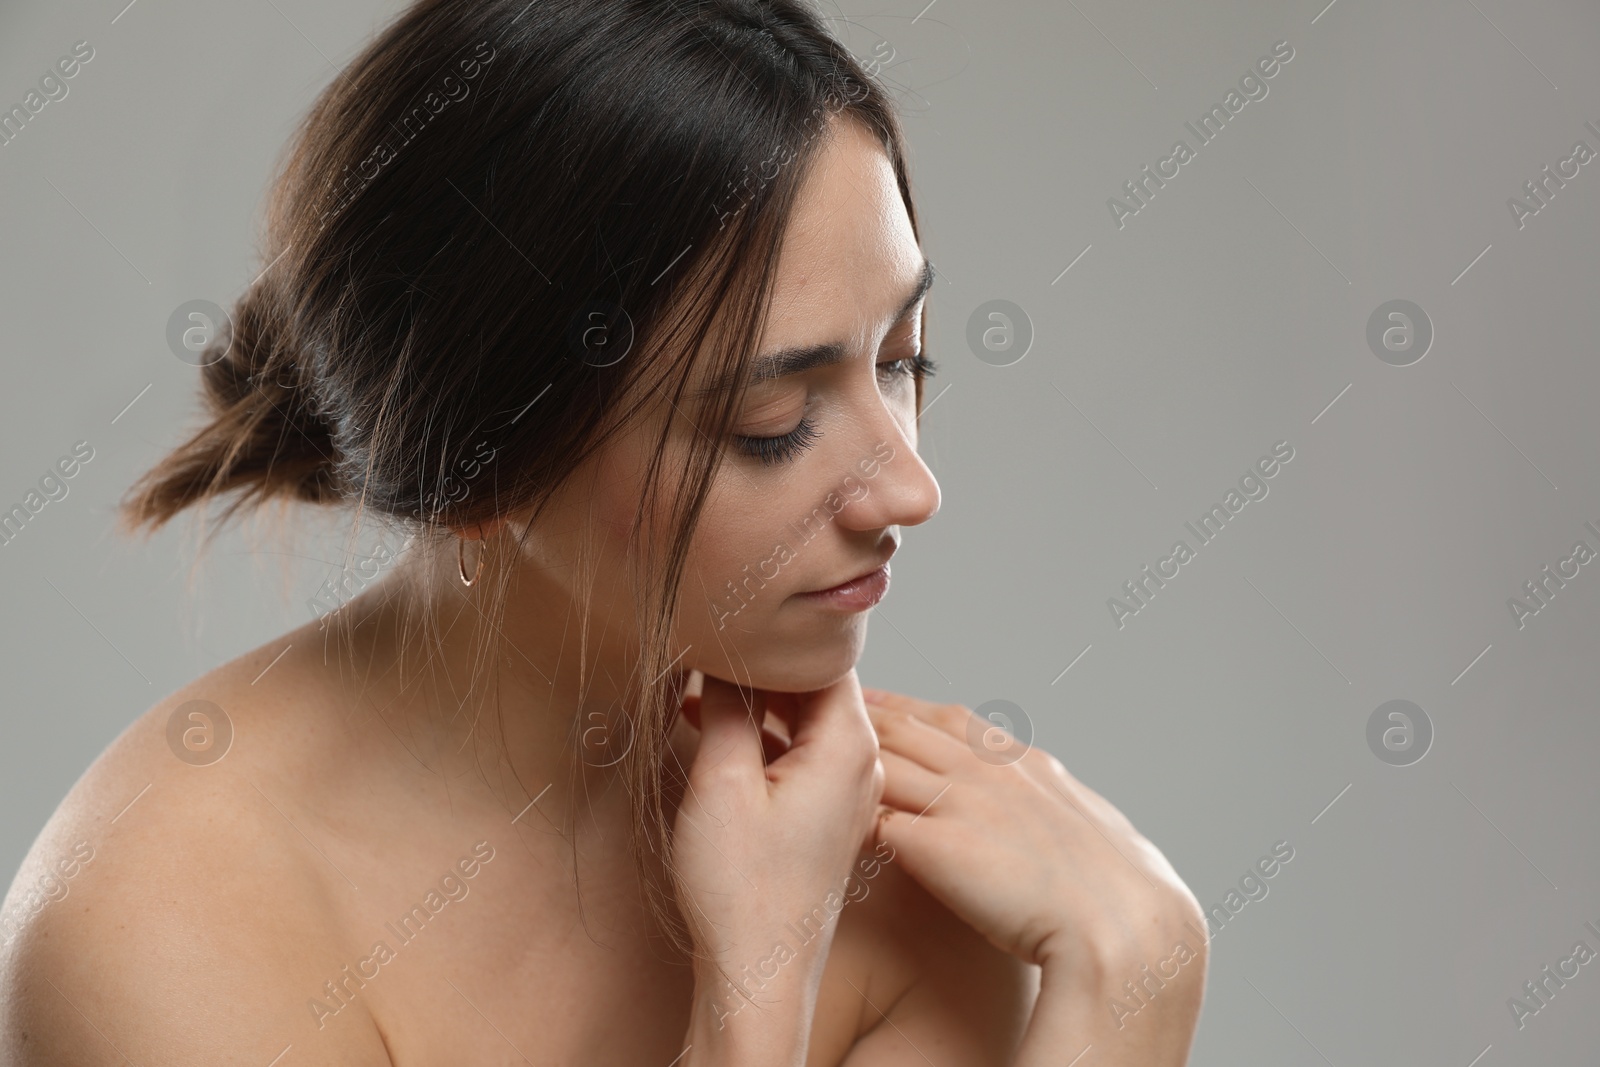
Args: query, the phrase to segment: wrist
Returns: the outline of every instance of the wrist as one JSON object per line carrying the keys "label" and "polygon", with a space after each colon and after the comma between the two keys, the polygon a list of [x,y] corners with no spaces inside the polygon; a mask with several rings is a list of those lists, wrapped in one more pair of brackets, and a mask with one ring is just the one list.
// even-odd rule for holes
{"label": "wrist", "polygon": [[1097,992],[1113,985],[1125,969],[1130,954],[1125,947],[1082,927],[1063,926],[1060,933],[1054,934],[1042,941],[1035,952],[1041,969],[1041,992],[1048,990],[1068,992],[1083,995]]}
{"label": "wrist", "polygon": [[805,982],[802,975],[777,975],[770,981],[746,974],[730,974],[732,982],[711,968],[698,969],[689,1025],[684,1044],[689,1051],[680,1067],[803,1067],[815,1012],[817,982]]}
{"label": "wrist", "polygon": [[811,1017],[799,1018],[798,1012],[784,1011],[782,1005],[742,1004],[730,1005],[697,996],[691,1021],[684,1040],[686,1053],[678,1067],[804,1067]]}
{"label": "wrist", "polygon": [[[1108,1053],[1115,1048],[1132,1063],[1167,1063],[1164,1059],[1139,1059],[1145,1041],[1169,1054],[1186,1056],[1203,996],[1208,955],[1205,927],[1186,926],[1152,936],[1147,946],[1120,940],[1085,937],[1055,943],[1042,953],[1040,989],[1034,1014],[1050,1017],[1063,1033],[1075,1034],[1079,1040],[1101,1042]],[[1115,1058],[1103,1062],[1122,1065],[1124,1059]],[[1181,1056],[1172,1063],[1186,1062]]]}
{"label": "wrist", "polygon": [[1141,976],[1146,969],[1170,970],[1199,958],[1203,970],[1210,940],[1206,919],[1195,906],[1191,913],[1178,910],[1153,916],[1141,936],[1132,936],[1126,925],[1107,927],[1065,922],[1037,944],[1036,960],[1043,970],[1043,982],[1058,987],[1070,987],[1084,993],[1123,988],[1126,981]]}

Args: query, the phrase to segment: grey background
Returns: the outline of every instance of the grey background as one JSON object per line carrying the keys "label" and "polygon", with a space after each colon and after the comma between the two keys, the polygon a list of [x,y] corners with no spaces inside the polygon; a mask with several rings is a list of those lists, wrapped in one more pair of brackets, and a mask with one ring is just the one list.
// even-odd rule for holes
{"label": "grey background", "polygon": [[[1590,565],[1519,631],[1505,601],[1599,523],[1594,242],[1600,235],[1600,162],[1590,163],[1519,231],[1505,202],[1600,123],[1600,11],[1592,3],[1490,0],[1151,3],[971,1],[835,4],[853,52],[882,57],[906,117],[926,248],[942,275],[930,304],[931,386],[922,449],[944,490],[941,514],[908,534],[860,672],[866,683],[969,704],[1007,698],[1027,709],[1042,744],[1130,816],[1210,907],[1279,839],[1296,857],[1216,937],[1195,1065],[1592,1063],[1600,1028],[1600,967],[1588,966],[1519,1033],[1505,1002],[1600,922],[1595,702],[1600,566]],[[0,866],[10,872],[76,777],[123,727],[164,693],[304,620],[338,539],[336,522],[304,515],[298,540],[231,532],[193,575],[195,543],[179,529],[137,545],[111,531],[112,503],[194,415],[197,372],[166,349],[166,317],[187,299],[228,303],[262,269],[253,244],[262,193],[293,121],[397,3],[8,2],[0,12],[0,103],[13,104],[80,38],[97,54],[0,157],[1,503],[9,507],[80,438],[96,456],[0,555],[6,712],[0,749]],[[1171,543],[1280,439],[1296,454],[1255,501],[1120,630],[1106,602]],[[1269,86],[1119,231],[1105,201],[1161,155],[1279,39],[1296,51]],[[1401,369],[1379,361],[1364,340],[1369,313],[1397,297],[1420,304],[1436,330],[1427,358]],[[1405,768],[1379,762],[1364,739],[1372,709],[1398,697],[1422,706],[1437,735],[1425,759]],[[990,367],[965,346],[968,315],[991,298],[1024,308],[1036,337],[1020,363]]]}

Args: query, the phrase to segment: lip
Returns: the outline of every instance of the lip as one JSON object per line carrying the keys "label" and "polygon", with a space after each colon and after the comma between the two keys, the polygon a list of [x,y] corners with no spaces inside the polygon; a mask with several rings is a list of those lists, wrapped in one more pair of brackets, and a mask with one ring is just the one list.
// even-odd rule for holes
{"label": "lip", "polygon": [[802,599],[820,605],[851,611],[867,610],[877,604],[886,595],[890,581],[889,565],[887,561],[873,569],[830,588],[798,594]]}

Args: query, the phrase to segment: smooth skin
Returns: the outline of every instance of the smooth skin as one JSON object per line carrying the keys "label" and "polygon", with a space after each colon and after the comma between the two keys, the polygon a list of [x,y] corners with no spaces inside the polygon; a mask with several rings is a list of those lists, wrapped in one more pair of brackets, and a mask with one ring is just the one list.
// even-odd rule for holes
{"label": "smooth skin", "polygon": [[[699,430],[666,404],[593,457],[534,526],[526,514],[465,531],[514,576],[505,618],[491,631],[475,589],[461,586],[454,561],[411,555],[341,611],[355,638],[348,647],[311,622],[195,680],[142,714],[83,775],[38,836],[0,913],[0,985],[0,1067],[166,1065],[653,1064],[813,1067],[1048,1064],[1138,1064],[1183,1064],[1200,1006],[1205,951],[1119,1030],[1107,1004],[1201,912],[1166,861],[1110,806],[1037,750],[1004,767],[986,763],[964,742],[963,709],[861,691],[855,672],[870,613],[830,610],[803,596],[879,565],[940,506],[938,486],[917,453],[913,380],[904,372],[917,353],[922,259],[883,151],[865,130],[840,120],[807,179],[785,240],[762,350],[839,341],[850,357],[753,386],[736,433],[776,438],[809,421],[813,439],[778,464],[733,451],[712,488],[690,556],[670,681],[683,695],[668,757],[689,770],[688,793],[665,797],[702,959],[673,953],[647,920],[635,878],[628,805],[610,763],[628,742],[620,695],[635,658],[629,536],[646,463],[665,424],[669,472]],[[730,618],[724,589],[849,477],[866,483]],[[192,699],[224,708],[235,734],[224,758],[196,765],[168,746],[168,721]],[[847,885],[850,901],[814,938],[796,938],[794,925]],[[712,965],[772,976],[730,1000]],[[94,852],[67,880],[48,880],[81,841]],[[18,905],[46,881],[63,890],[41,908]],[[393,925],[408,914],[421,931],[401,939]],[[495,684],[468,690],[486,662]],[[869,479],[860,462],[891,453]],[[795,951],[768,965],[777,938]]]}

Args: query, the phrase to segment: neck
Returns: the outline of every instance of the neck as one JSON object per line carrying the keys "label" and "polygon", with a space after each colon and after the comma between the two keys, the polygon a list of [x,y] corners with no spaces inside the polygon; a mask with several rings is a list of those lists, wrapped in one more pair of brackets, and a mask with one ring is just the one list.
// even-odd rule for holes
{"label": "neck", "polygon": [[[420,559],[346,605],[341,627],[329,633],[328,663],[338,658],[348,669],[351,697],[372,713],[371,729],[395,733],[415,759],[457,787],[480,789],[513,816],[574,832],[627,818],[627,803],[620,779],[622,760],[636,740],[628,684],[637,668],[637,649],[615,632],[585,624],[579,599],[549,573],[530,568],[518,571],[503,598],[491,597],[481,577],[470,589],[462,585],[451,559],[448,573],[431,573]],[[661,679],[675,697],[682,695],[688,675],[678,664]],[[685,726],[679,721],[672,731],[681,748]],[[527,807],[535,801],[540,819]]]}

